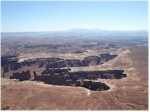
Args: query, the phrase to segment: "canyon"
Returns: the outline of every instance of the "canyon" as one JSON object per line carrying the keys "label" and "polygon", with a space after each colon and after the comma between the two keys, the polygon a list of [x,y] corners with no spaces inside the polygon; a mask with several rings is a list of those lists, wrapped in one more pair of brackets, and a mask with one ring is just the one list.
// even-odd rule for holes
{"label": "canyon", "polygon": [[[113,110],[148,110],[148,72],[147,67],[148,61],[147,54],[147,46],[138,46],[136,47],[132,47],[128,48],[128,51],[119,51],[120,53],[117,57],[102,64],[94,66],[78,67],[54,68],[48,68],[46,71],[46,66],[39,68],[39,65],[23,66],[16,71],[10,71],[5,73],[5,78],[1,78],[2,98],[2,110],[56,110],[54,109],[61,110]],[[93,80],[94,75],[92,75],[92,80],[85,79],[83,81],[79,79],[76,83],[68,83],[74,85],[68,86],[59,84],[55,85],[56,81],[52,82],[48,79],[47,82],[41,81],[41,76],[50,77],[54,76],[49,74],[49,72],[56,72],[56,76],[61,74],[57,74],[57,71],[67,72],[76,74],[85,73],[89,77],[93,72],[95,75],[95,71],[108,73],[111,69],[113,74],[113,70],[119,70],[119,73],[128,75],[119,79],[115,78],[112,73],[111,78],[105,79],[99,79]],[[10,75],[14,73],[13,72],[22,74],[22,71],[27,72],[27,70],[30,70],[31,79],[22,81],[18,79],[10,79]],[[35,77],[33,76],[35,71]],[[85,82],[81,83],[78,82]],[[37,67],[37,69],[34,68]],[[83,86],[77,86],[82,85]]]}
{"label": "canyon", "polygon": [[86,57],[82,60],[73,59],[69,59],[53,58],[55,57],[49,58],[44,58],[30,59],[22,61],[23,62],[18,62],[18,58],[14,56],[8,57],[2,57],[2,68],[4,72],[3,75],[3,77],[4,79],[7,74],[5,73],[12,71],[16,71],[21,68],[25,66],[27,66],[29,67],[33,65],[37,65],[40,68],[45,68],[42,72],[41,74],[36,73],[36,71],[33,71],[34,76],[31,76],[31,75],[30,70],[19,72],[13,72],[13,75],[7,76],[8,77],[11,79],[17,79],[21,81],[30,80],[31,80],[31,78],[31,77],[35,77],[32,80],[35,81],[41,81],[47,84],[59,85],[68,86],[79,86],[87,88],[91,90],[107,90],[111,88],[104,83],[98,82],[96,82],[92,80],[103,79],[120,79],[127,76],[127,75],[122,73],[125,71],[121,70],[116,70],[96,71],[86,71],[70,72],[72,67],[80,67],[100,65],[118,56],[116,55],[104,54],[100,54],[97,56],[92,56]]}
{"label": "canyon", "polygon": [[125,33],[127,35],[120,35],[121,38],[114,36],[106,36],[110,39],[106,39],[105,36],[99,37],[99,35],[73,36],[56,36],[48,35],[42,38],[41,35],[36,37],[16,37],[19,36],[2,37],[2,46],[1,69],[1,103],[2,101],[1,109],[4,110],[147,110],[148,108],[148,47],[147,38],[145,38],[145,33],[138,35],[135,33],[129,36]]}

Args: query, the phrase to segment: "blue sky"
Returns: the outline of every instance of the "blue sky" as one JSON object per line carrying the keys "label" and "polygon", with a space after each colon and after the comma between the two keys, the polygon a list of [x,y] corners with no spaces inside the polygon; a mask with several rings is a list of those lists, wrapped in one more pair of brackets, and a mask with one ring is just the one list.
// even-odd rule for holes
{"label": "blue sky", "polygon": [[146,1],[127,1],[122,2],[116,1],[111,2],[109,1],[105,2],[99,1],[95,2],[89,1],[91,2],[80,2],[82,1],[74,2],[64,2],[56,1],[46,2],[38,1],[40,2],[35,1],[31,2],[32,1],[20,2],[18,1],[14,2],[6,1],[1,3],[1,12],[2,12],[1,16],[2,32],[16,32],[37,31],[52,31],[67,30],[75,28],[80,28],[93,29],[93,28],[113,30],[137,30],[148,29],[148,2]]}

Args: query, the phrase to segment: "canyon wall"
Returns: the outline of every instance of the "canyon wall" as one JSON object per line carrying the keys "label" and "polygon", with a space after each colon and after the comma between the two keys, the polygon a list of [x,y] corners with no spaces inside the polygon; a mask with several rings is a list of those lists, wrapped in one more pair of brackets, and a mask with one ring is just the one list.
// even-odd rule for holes
{"label": "canyon wall", "polygon": [[22,67],[23,66],[30,66],[35,64],[39,66],[39,68],[44,67],[42,66],[46,66],[46,69],[50,68],[54,68],[71,67],[82,67],[92,65],[97,65],[102,64],[118,56],[116,55],[104,54],[100,54],[97,56],[91,56],[87,57],[82,60],[74,59],[69,59],[53,58],[45,58],[29,59],[22,62],[18,63],[18,59],[16,58],[11,59],[6,57],[2,58],[2,68],[4,72],[4,73],[8,72],[12,70],[16,70]]}

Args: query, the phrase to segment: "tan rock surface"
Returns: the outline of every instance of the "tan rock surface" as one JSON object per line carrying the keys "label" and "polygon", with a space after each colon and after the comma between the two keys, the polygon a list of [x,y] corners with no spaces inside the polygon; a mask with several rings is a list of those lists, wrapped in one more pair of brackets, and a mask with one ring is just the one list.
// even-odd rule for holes
{"label": "tan rock surface", "polygon": [[[123,69],[127,75],[127,77],[119,80],[115,79],[111,80],[105,80],[99,79],[109,85],[111,89],[104,91],[92,91],[79,87],[71,87],[57,86],[47,85],[42,83],[30,81],[16,82],[18,81],[11,81],[8,79],[2,79],[2,105],[2,109],[17,110],[147,110],[148,108],[148,50],[147,46],[139,46],[135,47],[130,47],[124,52],[118,50],[118,52],[122,52],[120,56],[113,60],[111,60],[100,66],[96,66],[92,69]],[[86,67],[82,69],[87,69]]]}

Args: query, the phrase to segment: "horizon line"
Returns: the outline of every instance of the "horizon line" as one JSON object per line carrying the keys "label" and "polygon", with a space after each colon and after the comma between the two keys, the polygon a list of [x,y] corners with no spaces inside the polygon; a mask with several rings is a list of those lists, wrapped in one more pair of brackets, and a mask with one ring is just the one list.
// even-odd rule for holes
{"label": "horizon line", "polygon": [[56,30],[42,31],[1,31],[1,33],[32,33],[45,32],[67,32],[73,30],[98,30],[102,31],[100,30],[111,31],[140,31],[144,30],[148,31],[150,29],[139,29],[125,30],[115,30],[117,29],[113,30],[111,29],[107,29],[93,28],[90,29],[86,28],[71,28],[73,29],[60,30]]}

